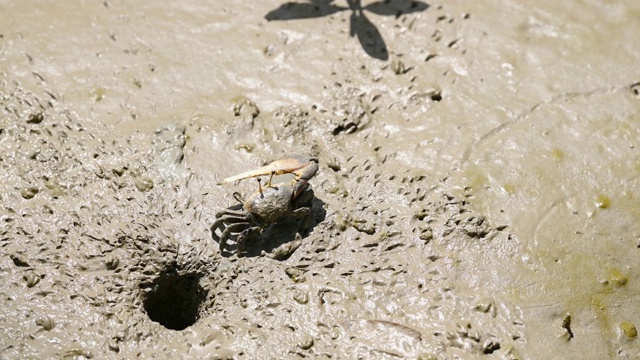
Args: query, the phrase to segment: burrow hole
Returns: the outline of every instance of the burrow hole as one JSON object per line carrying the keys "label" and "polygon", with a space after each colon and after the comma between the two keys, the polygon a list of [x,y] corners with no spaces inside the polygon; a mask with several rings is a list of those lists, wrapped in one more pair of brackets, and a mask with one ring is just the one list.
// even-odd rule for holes
{"label": "burrow hole", "polygon": [[199,281],[203,275],[199,273],[194,273],[180,274],[172,269],[161,273],[152,283],[150,291],[144,297],[143,306],[150,319],[161,324],[168,329],[177,330],[182,330],[196,323],[200,317],[201,307],[207,297],[207,292],[200,286]]}
{"label": "burrow hole", "polygon": [[640,82],[639,82],[632,84],[630,87],[630,89],[632,93],[635,97],[640,98]]}

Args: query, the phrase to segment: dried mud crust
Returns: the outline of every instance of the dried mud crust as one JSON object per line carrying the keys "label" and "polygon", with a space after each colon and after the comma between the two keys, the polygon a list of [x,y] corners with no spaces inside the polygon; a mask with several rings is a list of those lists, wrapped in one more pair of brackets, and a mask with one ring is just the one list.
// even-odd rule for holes
{"label": "dried mud crust", "polygon": [[[198,142],[211,135],[205,126],[173,126],[121,139],[102,126],[75,119],[52,94],[32,92],[4,84],[0,141],[2,188],[0,278],[4,284],[0,325],[5,358],[64,356],[104,357],[165,356],[174,351],[192,356],[247,357],[258,352],[264,356],[411,357],[443,357],[485,355],[516,358],[523,327],[517,308],[501,299],[471,287],[471,282],[481,283],[484,275],[466,264],[510,257],[518,245],[517,239],[469,209],[465,190],[447,192],[445,182],[432,183],[427,176],[409,174],[380,148],[348,156],[339,131],[320,114],[289,107],[264,116],[257,111],[236,112],[225,131],[230,135],[217,152],[237,144],[228,161],[236,166],[254,154],[244,153],[246,138],[264,144],[262,151],[281,154],[291,147],[313,152],[321,157],[321,173],[312,180],[317,197],[313,209],[313,231],[304,239],[281,241],[288,228],[268,230],[252,256],[223,258],[208,229],[218,208],[225,205],[226,189],[211,189],[209,169],[191,168],[206,152],[198,151]],[[259,254],[265,250],[283,262]],[[327,134],[319,142],[317,133]]]}

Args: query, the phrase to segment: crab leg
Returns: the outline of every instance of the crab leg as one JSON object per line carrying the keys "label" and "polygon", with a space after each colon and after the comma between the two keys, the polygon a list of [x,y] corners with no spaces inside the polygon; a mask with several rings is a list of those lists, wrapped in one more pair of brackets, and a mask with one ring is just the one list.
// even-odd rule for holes
{"label": "crab leg", "polygon": [[274,161],[269,164],[262,167],[233,176],[224,179],[218,183],[219,185],[249,178],[257,177],[266,175],[270,175],[267,187],[271,187],[271,182],[274,175],[278,175],[292,173],[296,175],[295,180],[298,181],[302,180],[305,183],[314,176],[318,169],[318,162],[317,158],[307,155],[296,155],[283,159]]}

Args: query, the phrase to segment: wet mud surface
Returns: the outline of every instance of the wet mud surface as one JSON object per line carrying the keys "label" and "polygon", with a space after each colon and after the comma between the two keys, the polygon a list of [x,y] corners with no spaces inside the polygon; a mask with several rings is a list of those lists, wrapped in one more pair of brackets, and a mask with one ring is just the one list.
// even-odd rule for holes
{"label": "wet mud surface", "polygon": [[[45,358],[406,358],[437,359],[638,358],[640,221],[639,193],[640,81],[638,40],[640,9],[634,2],[539,2],[534,6],[495,0],[488,3],[395,1],[288,3],[269,1],[249,6],[240,2],[159,4],[112,1],[71,4],[0,2],[0,283],[0,359]],[[233,192],[248,196],[259,188],[254,180],[217,186],[221,179],[299,152],[319,157],[319,172],[310,180],[314,192],[307,229],[297,217],[280,221],[248,241],[240,254],[232,239],[224,250],[210,232],[218,211],[236,204]]]}

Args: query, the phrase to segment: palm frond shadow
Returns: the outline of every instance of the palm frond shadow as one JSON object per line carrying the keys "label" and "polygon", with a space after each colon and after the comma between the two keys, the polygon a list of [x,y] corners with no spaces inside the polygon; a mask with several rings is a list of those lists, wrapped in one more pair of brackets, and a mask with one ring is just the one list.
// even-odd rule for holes
{"label": "palm frond shadow", "polygon": [[268,21],[280,21],[318,18],[331,15],[339,12],[349,10],[351,11],[349,32],[351,37],[356,37],[364,50],[369,56],[384,61],[388,59],[388,49],[381,34],[375,25],[365,16],[365,11],[384,16],[393,16],[397,18],[402,15],[426,10],[430,6],[426,3],[415,0],[386,0],[378,1],[362,7],[361,0],[347,0],[348,7],[339,6],[332,4],[333,0],[310,0],[304,3],[292,2],[283,3],[280,7],[269,12],[265,17]]}
{"label": "palm frond shadow", "polygon": [[304,3],[288,2],[282,5],[278,8],[269,12],[265,17],[266,20],[271,21],[296,20],[302,19],[317,18],[328,16],[341,11],[348,10],[348,8],[346,7],[337,6],[330,4],[333,0],[326,1],[318,0],[313,0],[309,3]]}

